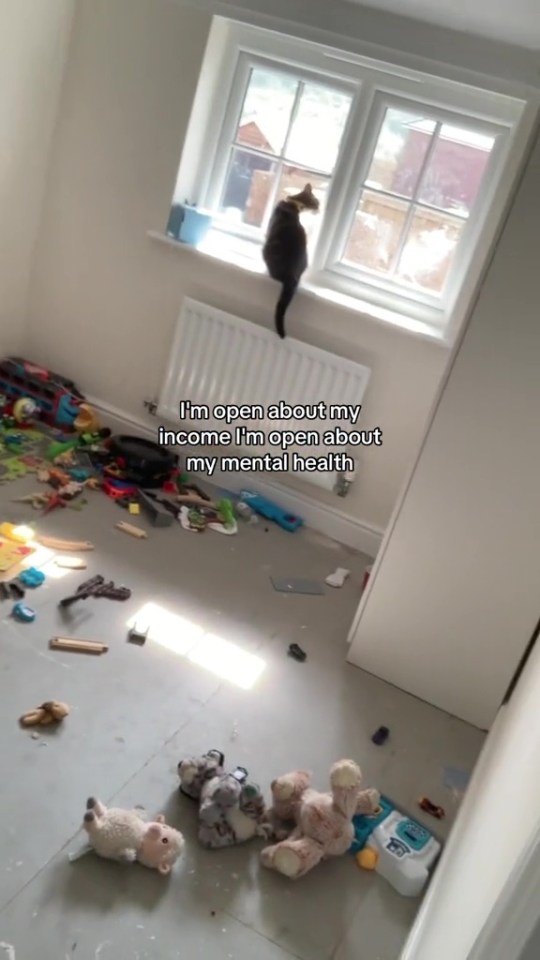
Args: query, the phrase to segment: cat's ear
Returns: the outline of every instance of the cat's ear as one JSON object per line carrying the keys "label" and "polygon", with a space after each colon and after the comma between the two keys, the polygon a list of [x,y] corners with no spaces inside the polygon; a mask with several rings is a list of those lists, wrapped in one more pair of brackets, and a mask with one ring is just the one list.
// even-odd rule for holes
{"label": "cat's ear", "polygon": [[307,183],[305,186],[304,191],[307,193],[312,195],[313,193],[312,187],[311,183]]}

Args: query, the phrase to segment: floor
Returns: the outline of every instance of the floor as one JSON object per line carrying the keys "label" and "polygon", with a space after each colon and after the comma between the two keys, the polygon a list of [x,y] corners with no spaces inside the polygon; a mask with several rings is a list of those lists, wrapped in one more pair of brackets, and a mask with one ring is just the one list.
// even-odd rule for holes
{"label": "floor", "polygon": [[[257,844],[220,853],[200,850],[195,837],[196,810],[177,793],[176,764],[181,757],[216,747],[223,749],[231,766],[242,764],[266,788],[273,776],[298,766],[312,768],[315,782],[325,789],[330,763],[345,755],[359,760],[367,781],[413,811],[421,793],[446,807],[449,815],[439,832],[446,835],[459,800],[443,784],[443,767],[471,770],[483,742],[482,733],[346,664],[346,634],[359,599],[359,584],[368,559],[307,530],[291,535],[273,526],[241,526],[237,537],[192,534],[178,528],[150,531],[147,540],[135,540],[113,528],[124,514],[101,494],[92,494],[84,511],[57,511],[38,522],[39,532],[94,541],[86,572],[60,571],[50,561],[43,569],[50,574],[29,601],[38,614],[34,624],[17,624],[8,616],[11,604],[3,603],[0,669],[2,788],[0,795],[0,952],[15,960],[142,960],[203,957],[207,960],[286,960],[396,960],[419,903],[399,897],[379,876],[360,872],[351,856],[323,864],[295,885],[259,867]],[[187,853],[169,880],[140,867],[116,865],[89,855],[71,864],[67,857],[84,843],[79,828],[86,798],[91,793],[117,805],[142,805],[151,813],[162,812],[187,835]],[[89,576],[98,572],[132,588],[132,598],[124,603],[100,599],[82,601],[61,616],[57,602]],[[323,597],[275,593],[268,575],[322,578],[338,566],[350,568],[353,574],[342,590],[327,588]],[[34,738],[16,724],[21,713],[51,697],[69,702],[73,711],[59,731]],[[149,602],[163,615],[158,638],[139,648],[126,643],[126,622]],[[48,650],[47,639],[61,633],[105,640],[111,649],[101,658]],[[30,477],[0,487],[1,519],[36,521],[33,509],[10,501],[37,486]],[[391,727],[391,738],[383,748],[372,745],[370,735],[381,723]],[[289,643],[298,642],[309,656],[303,665],[286,656]]]}

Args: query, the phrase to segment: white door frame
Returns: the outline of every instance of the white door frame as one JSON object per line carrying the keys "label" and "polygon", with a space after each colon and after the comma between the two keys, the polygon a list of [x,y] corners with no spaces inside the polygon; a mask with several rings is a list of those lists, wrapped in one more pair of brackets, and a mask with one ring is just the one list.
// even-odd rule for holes
{"label": "white door frame", "polygon": [[[479,935],[467,960],[520,960],[530,938],[537,925],[539,916],[538,893],[540,889],[540,824],[532,838],[526,855],[510,874],[503,890],[495,904],[487,921]],[[519,804],[516,804],[516,816],[519,816]]]}

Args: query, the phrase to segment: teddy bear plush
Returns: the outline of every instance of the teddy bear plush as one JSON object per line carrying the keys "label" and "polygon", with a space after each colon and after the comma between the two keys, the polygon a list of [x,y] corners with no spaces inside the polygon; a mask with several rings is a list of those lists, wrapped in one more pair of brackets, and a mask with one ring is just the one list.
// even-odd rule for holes
{"label": "teddy bear plush", "polygon": [[224,771],[224,755],[214,749],[200,757],[181,760],[177,767],[180,780],[180,792],[199,802],[199,822],[198,837],[201,845],[209,849],[223,848],[242,843],[256,836],[270,837],[271,831],[266,815],[264,799],[259,787],[248,780],[248,772],[239,766],[232,774]]}
{"label": "teddy bear plush", "polygon": [[160,815],[152,822],[146,823],[140,811],[117,808],[106,808],[104,804],[94,798],[89,798],[83,822],[83,826],[88,835],[90,845],[99,856],[119,861],[138,862],[147,867],[158,870],[162,874],[168,874],[184,848],[184,839],[181,833],[165,823],[164,817]]}
{"label": "teddy bear plush", "polygon": [[40,706],[28,711],[20,717],[20,722],[22,726],[27,727],[40,725],[43,726],[60,723],[70,713],[70,709],[68,705],[60,701],[46,701]]}
{"label": "teddy bear plush", "polygon": [[[354,761],[344,759],[333,765],[330,774],[330,792],[322,793],[312,789],[308,771],[296,771],[274,780],[272,784],[273,807],[270,811],[274,832],[279,841],[261,851],[262,864],[290,878],[302,877],[324,859],[344,854],[349,850],[354,838],[352,819],[357,813],[373,814],[379,806],[380,796],[377,790],[363,790],[361,770]],[[285,839],[280,839],[290,823],[295,826]]]}

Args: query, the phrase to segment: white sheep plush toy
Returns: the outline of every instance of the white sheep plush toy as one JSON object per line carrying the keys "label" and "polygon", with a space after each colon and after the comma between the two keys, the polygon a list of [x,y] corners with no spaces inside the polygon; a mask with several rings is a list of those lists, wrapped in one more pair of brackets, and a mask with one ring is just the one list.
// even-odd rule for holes
{"label": "white sheep plush toy", "polygon": [[104,804],[94,798],[89,798],[83,822],[83,826],[88,835],[90,845],[99,856],[117,861],[138,862],[147,867],[158,870],[162,874],[168,874],[184,848],[184,839],[181,833],[165,823],[164,817],[160,814],[153,822],[145,822],[140,811],[117,808],[106,808]]}

